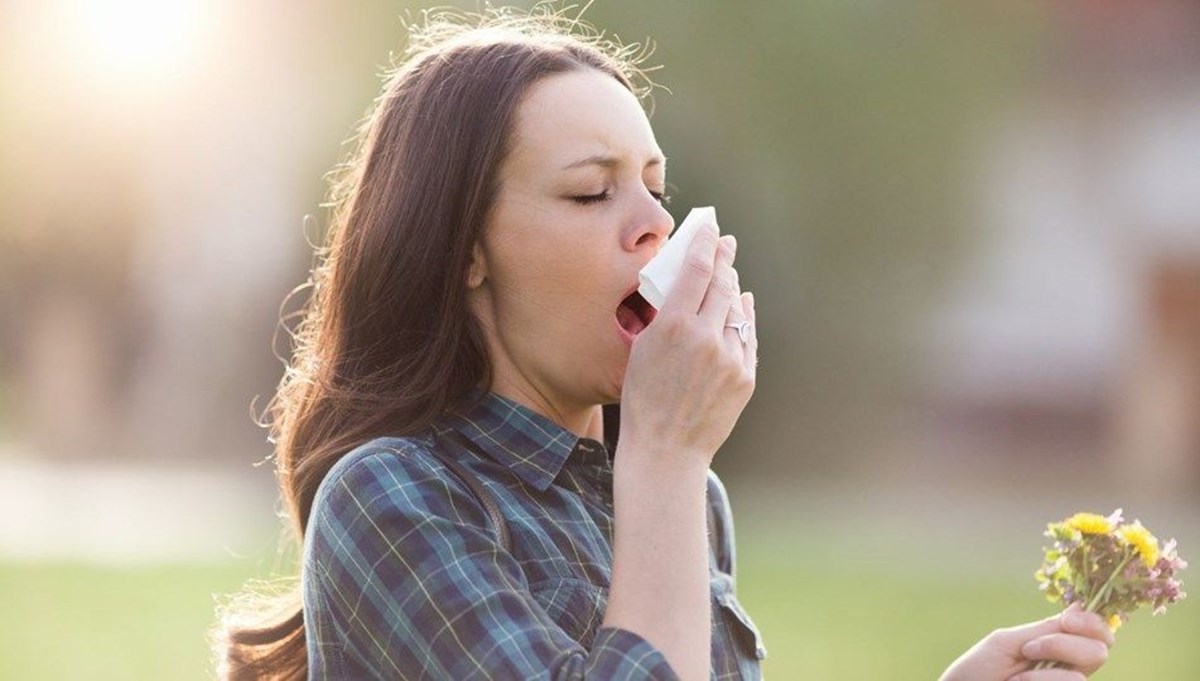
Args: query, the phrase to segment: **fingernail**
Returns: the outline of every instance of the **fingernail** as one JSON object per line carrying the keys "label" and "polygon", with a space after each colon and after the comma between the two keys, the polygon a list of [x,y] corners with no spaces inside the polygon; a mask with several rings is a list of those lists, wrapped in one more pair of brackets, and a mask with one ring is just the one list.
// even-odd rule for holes
{"label": "fingernail", "polygon": [[731,245],[731,252],[736,253],[737,247],[737,241],[735,236],[731,235],[727,235]]}
{"label": "fingernail", "polygon": [[1070,629],[1080,629],[1084,624],[1084,618],[1082,613],[1078,611],[1068,611],[1063,614],[1062,622],[1063,626]]}
{"label": "fingernail", "polygon": [[755,303],[754,296],[752,292],[747,292],[746,296],[747,295],[749,299],[749,303],[752,309],[754,308]]}

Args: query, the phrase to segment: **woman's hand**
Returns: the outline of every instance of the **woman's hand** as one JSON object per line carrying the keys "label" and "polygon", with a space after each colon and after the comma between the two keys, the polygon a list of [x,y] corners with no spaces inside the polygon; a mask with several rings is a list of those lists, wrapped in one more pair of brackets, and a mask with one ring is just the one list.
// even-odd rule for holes
{"label": "woman's hand", "polygon": [[[1038,622],[994,631],[965,653],[944,672],[940,681],[1082,681],[1102,666],[1115,639],[1104,620],[1097,614],[1083,611],[1076,603],[1062,613]],[[1042,659],[1066,664],[1068,668],[1050,669],[1035,671],[1031,668]]]}
{"label": "woman's hand", "polygon": [[685,681],[703,681],[710,678],[712,629],[705,483],[712,458],[731,431],[754,388],[757,340],[752,330],[744,346],[733,324],[754,320],[753,297],[741,294],[733,264],[737,242],[729,236],[719,239],[715,225],[707,225],[694,237],[679,277],[653,322],[634,339],[622,389],[621,432],[613,470],[615,527],[613,570],[604,625],[623,628],[641,635],[662,651],[674,671]]}
{"label": "woman's hand", "polygon": [[755,385],[757,341],[756,330],[751,326],[749,341],[743,346],[736,329],[725,326],[755,319],[753,295],[741,293],[734,264],[736,242],[732,236],[719,237],[715,225],[704,225],[694,238],[679,277],[654,320],[633,342],[623,385],[621,439],[622,449],[667,459],[659,464],[707,467],[731,431],[751,395]]}

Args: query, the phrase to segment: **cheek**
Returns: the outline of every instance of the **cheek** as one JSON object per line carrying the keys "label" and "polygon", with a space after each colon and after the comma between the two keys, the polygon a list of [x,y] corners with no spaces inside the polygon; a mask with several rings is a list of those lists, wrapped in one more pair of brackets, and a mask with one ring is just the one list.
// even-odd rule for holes
{"label": "cheek", "polygon": [[575,257],[570,241],[559,241],[543,237],[535,241],[528,241],[497,259],[500,266],[493,269],[494,282],[499,297],[508,299],[547,303],[553,301],[556,306],[568,304],[583,291],[581,284],[591,276],[584,268],[588,265],[585,260]]}
{"label": "cheek", "polygon": [[499,295],[529,299],[561,309],[589,306],[599,298],[612,276],[606,272],[601,242],[590,236],[584,225],[545,224],[541,222],[528,224],[508,231],[504,238],[495,240],[493,245],[492,272]]}
{"label": "cheek", "polygon": [[582,355],[595,359],[591,372],[602,367],[609,372],[618,358],[612,344],[619,343],[615,330],[616,292],[622,287],[615,270],[612,231],[569,204],[512,200],[499,211],[488,238],[490,272],[497,325],[510,344],[538,354],[545,361],[577,361]]}
{"label": "cheek", "polygon": [[551,274],[555,270],[556,259],[561,259],[562,253],[569,245],[566,230],[560,228],[558,216],[540,201],[511,199],[500,206],[495,220],[489,227],[488,240],[490,268],[496,278],[515,284],[532,282],[539,273]]}

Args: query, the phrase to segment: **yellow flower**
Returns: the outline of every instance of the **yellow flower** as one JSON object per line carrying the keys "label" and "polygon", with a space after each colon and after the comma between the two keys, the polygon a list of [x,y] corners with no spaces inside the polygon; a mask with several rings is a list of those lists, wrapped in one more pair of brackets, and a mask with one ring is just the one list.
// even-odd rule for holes
{"label": "yellow flower", "polygon": [[1123,622],[1119,614],[1112,614],[1108,619],[1108,626],[1112,632],[1115,632],[1122,626]]}
{"label": "yellow flower", "polygon": [[1107,518],[1098,514],[1078,512],[1065,522],[1068,526],[1084,534],[1097,535],[1105,534],[1112,531],[1113,527]]}
{"label": "yellow flower", "polygon": [[1159,553],[1158,540],[1136,520],[1131,524],[1123,525],[1119,531],[1120,537],[1126,542],[1134,547],[1147,568],[1153,568],[1158,561]]}

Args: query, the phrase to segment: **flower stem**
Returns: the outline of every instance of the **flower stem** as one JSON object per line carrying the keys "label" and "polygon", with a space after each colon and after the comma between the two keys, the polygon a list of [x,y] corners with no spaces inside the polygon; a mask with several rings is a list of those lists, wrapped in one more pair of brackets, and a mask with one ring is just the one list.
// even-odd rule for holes
{"label": "flower stem", "polygon": [[[1121,572],[1137,552],[1129,551],[1108,576],[1105,582],[1095,594],[1085,603],[1083,610],[1087,612],[1097,612],[1097,608],[1101,605],[1111,589],[1114,580]],[[1059,662],[1048,660],[1041,660],[1032,669],[1036,670],[1063,668]]]}
{"label": "flower stem", "polygon": [[1113,581],[1120,573],[1134,556],[1136,552],[1130,551],[1110,574],[1102,587],[1084,607],[1084,611],[1095,612],[1107,596],[1113,585]]}

